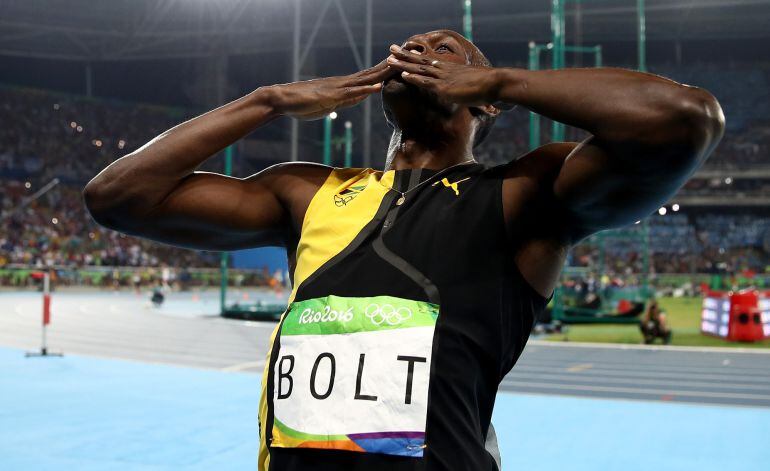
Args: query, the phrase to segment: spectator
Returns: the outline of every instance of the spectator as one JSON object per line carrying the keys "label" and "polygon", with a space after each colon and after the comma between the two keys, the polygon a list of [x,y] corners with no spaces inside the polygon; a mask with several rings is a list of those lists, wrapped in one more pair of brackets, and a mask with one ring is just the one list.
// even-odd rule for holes
{"label": "spectator", "polygon": [[656,339],[660,338],[664,344],[668,345],[671,341],[672,333],[667,323],[665,312],[661,310],[656,300],[653,299],[650,303],[647,310],[640,320],[640,329],[643,336],[643,340],[645,344],[653,344]]}

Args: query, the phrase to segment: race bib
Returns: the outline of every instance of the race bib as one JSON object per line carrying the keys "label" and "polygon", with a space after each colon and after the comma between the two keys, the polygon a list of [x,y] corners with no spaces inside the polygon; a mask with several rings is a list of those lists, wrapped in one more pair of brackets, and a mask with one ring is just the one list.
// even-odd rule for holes
{"label": "race bib", "polygon": [[435,304],[387,296],[360,298],[329,296],[293,303],[283,321],[280,331],[280,345],[273,369],[273,422],[271,446],[286,448],[298,447],[345,450],[417,457],[423,457],[432,348],[439,308]]}

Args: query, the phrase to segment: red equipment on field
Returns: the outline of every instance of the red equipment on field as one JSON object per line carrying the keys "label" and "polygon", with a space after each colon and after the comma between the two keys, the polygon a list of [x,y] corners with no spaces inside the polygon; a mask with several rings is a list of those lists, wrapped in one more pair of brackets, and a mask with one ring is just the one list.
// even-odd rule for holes
{"label": "red equipment on field", "polygon": [[42,322],[42,335],[40,352],[30,352],[26,353],[26,357],[35,356],[62,356],[62,353],[52,353],[48,351],[47,342],[47,328],[51,320],[51,305],[50,282],[50,273],[47,271],[32,273],[30,276],[34,279],[42,280],[43,303]]}
{"label": "red equipment on field", "polygon": [[732,341],[747,342],[752,342],[770,338],[770,293],[751,289],[735,292],[705,291],[702,314],[701,332],[708,335],[712,335]]}

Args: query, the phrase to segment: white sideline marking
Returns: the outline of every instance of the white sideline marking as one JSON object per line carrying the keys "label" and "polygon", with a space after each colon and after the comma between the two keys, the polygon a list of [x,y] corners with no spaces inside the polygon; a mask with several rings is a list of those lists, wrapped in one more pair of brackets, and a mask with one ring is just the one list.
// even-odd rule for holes
{"label": "white sideline marking", "polygon": [[572,390],[639,394],[654,395],[672,395],[676,397],[697,397],[770,401],[770,395],[739,393],[726,393],[703,391],[695,391],[649,388],[638,388],[588,385],[559,384],[551,383],[516,381],[506,382],[506,386],[513,387],[534,387],[543,390]]}
{"label": "white sideline marking", "polygon": [[[756,373],[748,374],[735,374],[728,371],[721,374],[711,374],[698,372],[694,373],[687,371],[653,370],[632,370],[622,367],[606,367],[600,366],[585,374],[592,377],[598,376],[610,378],[617,377],[651,378],[660,379],[668,378],[677,379],[682,379],[684,374],[688,380],[721,381],[728,379],[735,382],[767,384],[770,391],[770,380],[759,377]],[[514,369],[510,374],[528,375],[531,374],[548,374],[549,371],[564,377],[570,377],[563,374],[563,367],[559,366],[538,366],[523,364],[516,364]],[[716,368],[709,368],[713,370]]]}
{"label": "white sideline marking", "polygon": [[678,406],[692,406],[714,408],[719,408],[764,409],[764,407],[755,405],[735,403],[718,403],[710,402],[678,401],[674,400],[670,401],[656,400],[652,400],[648,398],[597,396],[589,396],[578,393],[562,392],[544,392],[533,390],[522,391],[504,390],[499,390],[497,395],[514,396],[552,396],[567,397],[590,401],[611,401],[616,402],[653,403]]}
{"label": "white sideline marking", "polygon": [[236,372],[254,368],[264,368],[264,361],[253,361],[251,362],[246,362],[233,365],[226,367],[221,369],[221,371],[230,372]]}
{"label": "white sideline marking", "polygon": [[770,355],[770,348],[758,348],[754,349],[750,348],[734,347],[706,347],[654,345],[607,343],[579,342],[569,342],[538,340],[530,340],[527,345],[565,347],[588,348],[597,348],[623,350],[640,350],[663,351],[698,352],[708,352],[729,354],[730,353],[741,353]]}
{"label": "white sideline marking", "polygon": [[[508,376],[502,382],[506,384],[516,384],[520,382],[554,380],[561,382],[554,384],[571,385],[586,385],[583,383],[597,383],[601,380],[606,387],[627,385],[638,386],[646,385],[668,388],[686,386],[703,389],[716,388],[739,390],[751,390],[766,393],[770,392],[770,388],[764,384],[750,384],[720,380],[717,385],[714,381],[695,381],[685,377],[679,380],[648,378],[644,379],[628,377],[618,377],[597,379],[589,373],[578,377],[561,374],[545,373],[531,373],[526,375]],[[576,384],[572,381],[582,381]],[[723,393],[729,394],[730,390]]]}

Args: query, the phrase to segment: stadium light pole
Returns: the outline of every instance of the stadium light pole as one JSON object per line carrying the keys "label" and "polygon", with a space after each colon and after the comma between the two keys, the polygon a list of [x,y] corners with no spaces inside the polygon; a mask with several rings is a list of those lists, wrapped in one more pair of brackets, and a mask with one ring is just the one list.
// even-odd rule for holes
{"label": "stadium light pole", "polygon": [[352,121],[345,121],[345,128],[344,141],[345,145],[344,164],[345,168],[352,168]]}
{"label": "stadium light pole", "polygon": [[337,112],[332,112],[324,118],[324,129],[323,152],[323,165],[332,165],[331,152],[331,144],[332,126],[332,122],[337,116]]}
{"label": "stadium light pole", "polygon": [[[529,149],[532,150],[540,146],[540,116],[530,110],[529,115]],[[529,57],[528,70],[539,70],[540,66],[539,62],[540,50],[534,41],[529,41]]]}
{"label": "stadium light pole", "polygon": [[637,29],[638,63],[638,71],[647,72],[646,59],[646,27],[645,4],[645,0],[637,0]]}
{"label": "stadium light pole", "polygon": [[471,0],[463,0],[463,7],[464,11],[463,20],[463,33],[464,37],[470,41],[472,41],[472,4]]}
{"label": "stadium light pole", "polygon": [[[223,251],[220,258],[220,314],[225,313],[226,299],[226,295],[228,280],[229,256],[229,252]],[[229,176],[232,175],[233,145],[229,145],[225,150],[225,157],[224,174]]]}
{"label": "stadium light pole", "polygon": [[594,54],[595,64],[594,64],[596,68],[602,67],[603,63],[602,52],[602,47],[601,45],[597,45],[594,49]]}
{"label": "stadium light pole", "polygon": [[[371,98],[364,101],[363,112],[363,166],[367,168],[371,167],[371,154],[372,100]],[[372,67],[372,25],[373,21],[372,14],[372,0],[366,0],[365,19],[364,57],[365,67]]]}
{"label": "stadium light pole", "polygon": [[[565,67],[565,52],[564,48],[566,44],[565,35],[565,21],[564,0],[552,0],[551,24],[553,49],[552,52],[552,69],[557,70]],[[552,132],[551,141],[564,141],[565,129],[564,124],[554,120],[552,123]]]}
{"label": "stadium light pole", "polygon": [[[294,5],[293,32],[292,36],[293,40],[292,53],[292,82],[299,82],[300,70],[300,51],[301,29],[301,0],[295,0]],[[291,140],[290,147],[290,157],[291,161],[298,161],[299,133],[299,122],[295,119],[290,119]]]}

